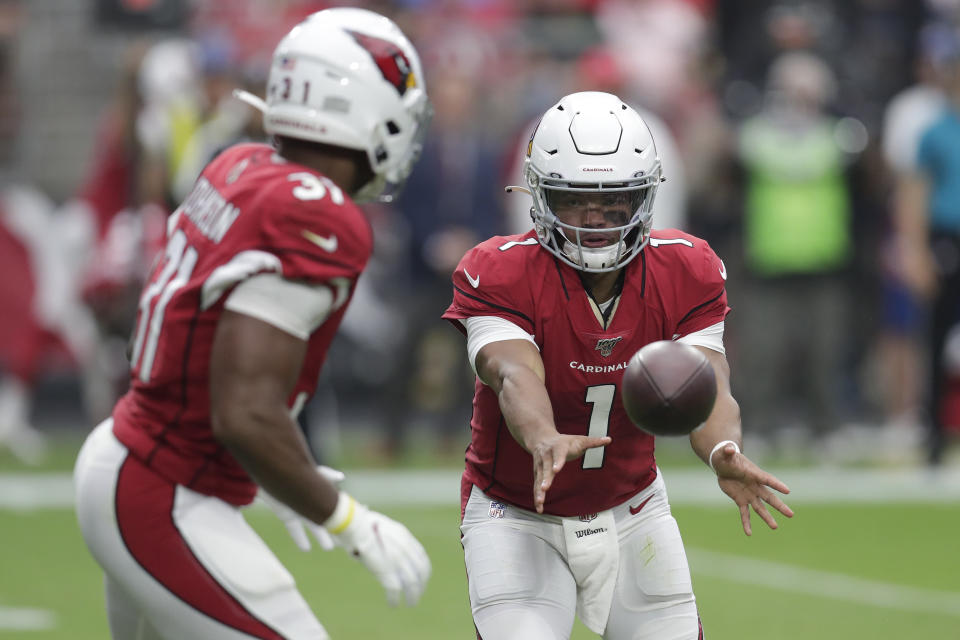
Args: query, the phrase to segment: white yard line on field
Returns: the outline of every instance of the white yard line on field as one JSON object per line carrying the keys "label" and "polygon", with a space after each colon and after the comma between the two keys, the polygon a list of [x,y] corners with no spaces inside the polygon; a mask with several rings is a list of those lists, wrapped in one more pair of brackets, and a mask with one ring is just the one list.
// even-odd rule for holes
{"label": "white yard line on field", "polygon": [[805,568],[733,554],[727,554],[688,548],[687,552],[693,575],[702,575],[738,583],[770,588],[840,601],[852,602],[876,607],[960,617],[960,592],[943,591],[859,578],[833,572]]}
{"label": "white yard line on field", "polygon": [[27,511],[45,508],[66,508],[73,505],[73,495],[72,475],[64,473],[5,473],[0,475],[0,509],[19,510]]}
{"label": "white yard line on field", "polygon": [[54,612],[48,610],[32,608],[19,608],[0,606],[0,630],[33,631],[41,631],[56,628],[56,616]]}
{"label": "white yard line on field", "polygon": [[[792,505],[807,503],[888,503],[893,502],[960,503],[960,469],[948,469],[932,472],[924,469],[897,470],[787,469],[771,471],[792,488],[787,502]],[[414,505],[457,505],[460,497],[460,471],[448,470],[364,470],[348,471],[344,487],[360,500],[380,507]],[[0,473],[0,509],[31,510],[41,508],[69,508],[73,502],[72,476],[67,473]],[[705,467],[701,469],[662,469],[670,501],[674,505],[729,506],[729,499],[718,489],[715,477]]]}

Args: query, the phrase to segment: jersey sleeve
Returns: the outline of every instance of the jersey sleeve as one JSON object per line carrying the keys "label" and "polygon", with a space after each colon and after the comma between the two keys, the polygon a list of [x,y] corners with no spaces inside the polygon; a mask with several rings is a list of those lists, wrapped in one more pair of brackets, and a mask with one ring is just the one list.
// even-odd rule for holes
{"label": "jersey sleeve", "polygon": [[244,280],[235,287],[226,300],[225,305],[226,309],[258,319],[302,340],[308,340],[310,335],[324,322],[333,307],[334,293],[330,288],[322,285],[312,285],[286,280],[274,273],[260,273]]}
{"label": "jersey sleeve", "polygon": [[194,189],[171,218],[171,224],[212,241],[213,269],[205,278],[202,289],[202,308],[209,308],[234,286],[257,273],[274,273],[286,280],[313,286],[319,285],[331,288],[339,301],[350,291],[366,264],[372,250],[372,232],[363,212],[326,177],[298,166],[275,160],[273,151],[265,145],[236,145],[215,158],[203,172]]}
{"label": "jersey sleeve", "polygon": [[[356,279],[365,267],[372,250],[372,237],[369,226],[363,214],[350,200],[343,197],[334,198],[328,190],[321,198],[300,201],[295,197],[298,187],[294,184],[278,184],[259,201],[256,213],[262,217],[261,234],[263,246],[280,260],[283,277],[289,280],[301,280],[313,283],[325,283],[337,278]],[[316,189],[326,189],[316,176],[304,173],[304,180],[312,180]]]}
{"label": "jersey sleeve", "polygon": [[450,321],[460,330],[465,331],[461,321],[476,316],[498,317],[509,321],[530,335],[535,333],[534,326],[533,297],[527,272],[521,260],[522,252],[501,251],[497,248],[507,241],[501,237],[495,237],[468,251],[457,266],[452,276],[453,288],[453,301],[442,317]]}
{"label": "jersey sleeve", "polygon": [[729,309],[725,287],[727,274],[726,267],[706,241],[691,236],[694,245],[692,250],[678,250],[676,255],[681,256],[681,272],[683,277],[674,290],[676,301],[673,307],[674,333],[681,336],[696,332],[724,321]]}

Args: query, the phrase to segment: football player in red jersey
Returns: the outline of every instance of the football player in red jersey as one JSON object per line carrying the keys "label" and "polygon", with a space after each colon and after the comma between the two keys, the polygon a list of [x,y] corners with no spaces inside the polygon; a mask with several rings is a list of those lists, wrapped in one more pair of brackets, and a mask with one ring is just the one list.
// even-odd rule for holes
{"label": "football player in red jersey", "polygon": [[108,420],[93,431],[80,451],[75,470],[77,516],[85,541],[105,573],[108,617],[113,638],[215,639],[328,637],[286,570],[245,521],[240,510],[264,489],[305,547],[304,526],[322,542],[335,543],[360,559],[385,587],[390,602],[416,603],[430,574],[430,562],[422,546],[404,526],[357,503],[317,467],[293,419],[313,390],[330,344],[372,250],[371,228],[353,198],[391,200],[416,161],[430,112],[417,51],[391,20],[361,9],[334,9],[315,13],[288,33],[275,49],[265,101],[244,93],[241,97],[264,110],[264,125],[276,146],[240,143],[213,159],[168,222],[168,243],[143,291],[131,344],[131,387]]}
{"label": "football player in red jersey", "polygon": [[699,347],[715,366],[719,394],[710,418],[689,436],[694,451],[717,473],[720,488],[738,504],[744,531],[749,535],[751,507],[772,529],[777,526],[764,502],[789,517],[793,513],[774,491],[788,492],[787,486],[742,455],[739,408],[731,393],[722,337],[726,313],[725,265],[703,240],[677,230],[651,231],[654,200],[662,169],[649,130],[637,112],[610,93],[584,92],[566,96],[544,114],[528,145],[524,171],[535,229],[523,235],[491,238],[466,253],[453,275],[454,300],[444,315],[466,334],[469,357],[477,373],[471,441],[462,482],[462,535],[472,612],[479,638],[551,640],[569,637],[576,613],[587,627],[609,640],[692,640],[703,637],[685,553],[654,457],[654,438],[633,426],[623,408],[618,386],[631,355],[652,341],[676,339]]}

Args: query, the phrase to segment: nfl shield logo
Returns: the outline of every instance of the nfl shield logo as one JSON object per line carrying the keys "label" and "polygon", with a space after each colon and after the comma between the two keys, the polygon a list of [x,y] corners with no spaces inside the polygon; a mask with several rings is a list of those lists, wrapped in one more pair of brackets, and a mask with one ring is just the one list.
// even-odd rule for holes
{"label": "nfl shield logo", "polygon": [[599,514],[595,513],[593,514],[581,515],[579,516],[579,520],[583,522],[589,522],[597,518]]}
{"label": "nfl shield logo", "polygon": [[621,335],[620,337],[598,340],[595,350],[600,351],[601,356],[608,357],[611,355],[613,348],[623,339]]}
{"label": "nfl shield logo", "polygon": [[499,502],[495,501],[491,501],[489,511],[489,517],[501,519],[505,517],[506,504]]}

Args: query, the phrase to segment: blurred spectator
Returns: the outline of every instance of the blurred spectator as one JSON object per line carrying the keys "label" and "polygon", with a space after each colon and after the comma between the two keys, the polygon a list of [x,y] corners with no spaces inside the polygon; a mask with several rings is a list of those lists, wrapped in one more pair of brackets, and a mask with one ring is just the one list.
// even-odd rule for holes
{"label": "blurred spectator", "polygon": [[7,184],[0,187],[0,270],[5,275],[0,280],[0,447],[6,446],[19,458],[28,463],[39,463],[45,455],[45,437],[31,425],[35,387],[42,377],[58,372],[75,370],[77,363],[85,361],[93,344],[94,330],[92,320],[78,299],[79,281],[71,258],[75,245],[76,224],[58,215],[50,199],[25,184]]}
{"label": "blurred spectator", "polygon": [[820,436],[837,427],[849,324],[849,293],[844,271],[852,256],[851,197],[844,173],[849,159],[841,138],[842,125],[824,112],[835,91],[835,80],[824,62],[810,53],[791,52],[776,59],[770,69],[765,108],[743,124],[740,134],[740,156],[746,175],[743,235],[746,276],[744,302],[735,319],[741,336],[743,371],[738,395],[743,401],[745,427],[755,433],[798,424]]}
{"label": "blurred spectator", "polygon": [[410,282],[403,310],[408,330],[396,361],[399,366],[386,390],[387,453],[392,457],[402,454],[413,422],[427,422],[439,437],[441,449],[467,445],[469,427],[469,383],[473,375],[458,336],[441,323],[437,309],[442,309],[449,295],[449,276],[465,252],[482,238],[503,232],[502,214],[499,206],[500,180],[498,168],[499,149],[488,136],[479,88],[472,78],[455,68],[440,68],[428,80],[435,113],[422,156],[397,204],[410,228]]}
{"label": "blurred spectator", "polygon": [[169,203],[183,196],[203,167],[218,150],[250,134],[259,135],[253,124],[260,121],[247,106],[231,97],[231,93],[241,82],[232,41],[226,35],[210,33],[201,39],[165,38],[155,42],[134,42],[129,48],[115,95],[101,115],[88,176],[76,195],[62,209],[78,218],[89,218],[96,229],[90,258],[78,268],[85,273],[84,297],[96,317],[98,329],[97,353],[84,366],[85,393],[92,419],[104,418],[127,383],[126,345],[135,315],[142,282],[164,240]]}
{"label": "blurred spectator", "polygon": [[[719,45],[727,60],[724,84],[722,88],[724,104],[734,117],[741,118],[754,114],[761,107],[764,100],[764,87],[770,62],[786,52],[813,50],[834,54],[839,43],[837,19],[833,0],[717,0],[716,10]],[[832,62],[835,55],[827,55]]]}
{"label": "blurred spectator", "polygon": [[78,248],[83,245],[88,230],[80,219],[59,215],[52,200],[24,180],[16,178],[16,171],[6,153],[14,148],[13,136],[19,130],[20,114],[17,103],[12,60],[17,36],[22,32],[20,2],[0,2],[0,142],[0,250],[0,373],[0,448],[7,448],[25,463],[40,463],[46,452],[46,437],[32,425],[36,387],[43,377],[73,370],[77,361],[84,360],[92,343],[92,322],[79,300]]}
{"label": "blurred spectator", "polygon": [[13,86],[15,38],[18,32],[22,18],[20,2],[0,2],[0,168],[6,169],[13,159],[14,143],[17,130],[19,104],[17,99],[18,93]]}
{"label": "blurred spectator", "polygon": [[[904,252],[901,240],[891,224],[884,234],[881,250],[881,294],[882,314],[877,343],[876,366],[881,378],[879,388],[884,418],[890,429],[888,434],[895,443],[913,444],[913,427],[919,427],[922,390],[925,386],[921,374],[925,302],[918,298],[904,277]],[[918,55],[914,66],[915,82],[895,95],[886,108],[883,121],[883,155],[894,185],[891,200],[892,215],[896,218],[898,207],[902,206],[904,193],[917,169],[917,152],[921,135],[939,117],[946,103],[942,80],[942,64],[956,53],[958,42],[952,28],[943,24],[934,23],[926,26],[920,35]]]}
{"label": "blurred spectator", "polygon": [[162,245],[167,211],[163,206],[162,176],[150,172],[151,165],[145,161],[137,127],[143,108],[140,79],[141,60],[151,47],[150,42],[137,40],[128,45],[114,94],[100,114],[92,154],[87,166],[87,175],[76,194],[61,206],[58,212],[61,227],[69,221],[77,230],[69,269],[79,277],[74,287],[95,319],[96,332],[87,357],[81,363],[83,392],[89,417],[96,420],[106,417],[117,398],[126,389],[128,373],[125,351],[131,325],[135,318],[139,288],[155,254]]}
{"label": "blurred spectator", "polygon": [[[956,14],[956,0],[907,3],[871,0],[545,0],[526,1],[378,0],[361,3],[392,16],[421,43],[429,83],[471,84],[466,114],[482,114],[481,133],[468,135],[463,157],[439,147],[429,150],[448,183],[440,192],[464,191],[452,209],[449,196],[415,185],[432,179],[423,165],[401,204],[370,209],[377,250],[342,327],[342,358],[334,358],[327,382],[337,387],[343,414],[370,419],[362,400],[385,393],[392,399],[378,408],[395,423],[456,423],[442,416],[442,385],[405,373],[398,363],[418,360],[456,367],[427,335],[433,322],[428,283],[465,238],[442,229],[471,229],[479,219],[507,232],[530,226],[525,199],[502,193],[503,184],[514,183],[532,117],[559,93],[587,89],[617,92],[643,112],[658,140],[667,178],[658,195],[655,227],[680,227],[707,239],[728,264],[731,289],[749,284],[740,276],[739,243],[753,236],[740,232],[741,170],[758,166],[728,162],[739,138],[726,120],[773,113],[763,87],[770,61],[784,52],[816,51],[836,76],[833,109],[854,114],[872,133],[880,131],[882,107],[889,103],[883,139],[895,172],[910,171],[910,142],[937,102],[924,66],[914,88],[888,100],[905,82],[907,56],[917,44],[930,55],[938,41],[917,26],[936,12],[945,22]],[[53,202],[68,201],[50,216],[61,235],[73,277],[83,275],[83,291],[105,337],[83,376],[92,413],[99,416],[115,394],[108,370],[124,371],[124,347],[143,266],[153,258],[152,236],[163,235],[163,219],[176,194],[220,147],[239,138],[260,138],[250,111],[226,97],[235,85],[261,86],[271,47],[289,23],[332,3],[322,0],[170,0],[150,5],[99,0],[88,7],[48,11],[22,1],[0,0],[0,79],[18,90],[0,92],[0,173],[31,173]],[[882,277],[856,281],[858,331],[844,336],[840,372],[853,371],[862,355],[886,378],[884,392],[866,388],[891,422],[908,422],[916,393],[916,338],[924,306],[902,281],[911,268],[885,214],[891,178],[861,170],[876,163],[858,162],[847,190],[858,242],[843,253],[858,267],[882,265]],[[119,92],[104,109],[108,74],[117,69],[118,52],[140,38],[148,33],[161,39],[138,79],[125,63]],[[752,338],[735,329],[747,314],[747,295],[736,295],[743,303],[730,318],[729,348],[734,360],[754,348]],[[479,138],[489,189],[476,199],[462,176],[471,173]],[[857,400],[856,380],[851,374],[834,393]],[[103,8],[130,10],[131,14],[108,20]],[[873,295],[882,296],[883,316],[873,317]],[[78,31],[77,17],[94,17]],[[317,410],[336,413],[331,400]],[[89,126],[100,109],[100,127]],[[849,149],[852,127],[844,124]]]}
{"label": "blurred spectator", "polygon": [[199,52],[198,69],[202,98],[202,109],[192,131],[184,132],[184,141],[176,162],[176,170],[171,177],[170,190],[175,200],[180,200],[188,194],[200,172],[215,155],[230,145],[243,140],[262,141],[264,137],[259,114],[232,96],[233,89],[256,85],[259,94],[264,84],[254,67],[244,68],[241,64],[237,45],[232,36],[218,32],[199,34],[195,41]]}
{"label": "blurred spectator", "polygon": [[930,426],[928,457],[929,463],[940,464],[947,442],[945,410],[952,405],[948,400],[948,391],[953,392],[955,388],[947,371],[946,345],[951,331],[960,321],[960,55],[954,54],[944,67],[945,86],[948,102],[938,117],[922,135],[917,155],[917,172],[905,181],[898,209],[898,227],[904,251],[904,278],[914,294],[930,301],[928,407]]}
{"label": "blurred spectator", "polygon": [[691,71],[706,41],[708,23],[704,14],[694,3],[683,0],[609,0],[598,7],[597,21],[611,51],[624,72],[626,85],[631,96],[637,96],[644,106],[666,119],[675,130],[682,125],[674,119],[683,108],[683,98],[686,94]]}
{"label": "blurred spectator", "polygon": [[137,116],[136,129],[138,142],[142,150],[144,199],[160,203],[170,209],[180,200],[174,190],[174,183],[189,142],[207,115],[209,106],[204,90],[200,46],[189,38],[168,38],[153,44],[145,54],[139,67],[138,80],[143,106]]}
{"label": "blurred spectator", "polygon": [[957,48],[957,38],[951,27],[943,24],[931,24],[926,27],[920,37],[920,48],[914,68],[914,83],[897,93],[890,101],[885,111],[883,135],[883,148],[884,156],[890,166],[898,172],[911,171],[916,168],[916,156],[921,134],[941,114],[946,102],[942,81],[942,65],[955,55]]}

